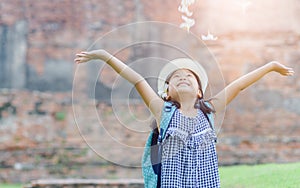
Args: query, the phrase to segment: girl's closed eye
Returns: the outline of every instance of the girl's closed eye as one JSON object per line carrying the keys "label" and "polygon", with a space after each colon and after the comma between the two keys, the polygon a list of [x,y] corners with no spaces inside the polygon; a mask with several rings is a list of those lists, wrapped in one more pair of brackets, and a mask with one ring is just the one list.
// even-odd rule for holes
{"label": "girl's closed eye", "polygon": [[172,78],[176,78],[176,79],[180,77],[178,74],[174,74],[172,77]]}

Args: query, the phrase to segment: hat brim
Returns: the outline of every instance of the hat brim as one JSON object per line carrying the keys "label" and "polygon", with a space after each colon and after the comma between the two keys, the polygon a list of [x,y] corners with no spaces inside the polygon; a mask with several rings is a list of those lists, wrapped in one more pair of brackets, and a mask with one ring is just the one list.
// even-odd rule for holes
{"label": "hat brim", "polygon": [[186,69],[190,70],[195,73],[198,77],[201,83],[201,87],[204,94],[208,84],[208,78],[205,70],[200,63],[199,63],[188,58],[179,58],[171,61],[164,66],[160,72],[158,79],[157,85],[159,93],[164,92],[165,84],[166,80],[170,74],[179,69]]}

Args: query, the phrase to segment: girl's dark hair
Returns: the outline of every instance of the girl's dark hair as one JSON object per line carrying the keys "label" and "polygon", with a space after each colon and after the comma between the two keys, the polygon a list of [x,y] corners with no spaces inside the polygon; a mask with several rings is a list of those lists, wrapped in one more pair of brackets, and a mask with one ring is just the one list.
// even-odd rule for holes
{"label": "girl's dark hair", "polygon": [[[201,97],[198,97],[195,103],[194,107],[201,110],[202,112],[206,114],[209,113],[215,113],[214,107],[213,106],[211,102],[212,98],[207,100],[204,100],[203,95],[202,87],[201,86],[201,82],[198,76],[192,71],[188,69],[186,70],[188,70],[193,74],[197,81],[199,88],[200,93],[201,91]],[[178,108],[182,107],[181,106],[180,103],[174,100],[169,96],[163,98],[164,101],[168,101],[172,103]],[[167,77],[166,82],[168,85],[170,80],[174,72]],[[205,104],[208,102],[210,105]]]}

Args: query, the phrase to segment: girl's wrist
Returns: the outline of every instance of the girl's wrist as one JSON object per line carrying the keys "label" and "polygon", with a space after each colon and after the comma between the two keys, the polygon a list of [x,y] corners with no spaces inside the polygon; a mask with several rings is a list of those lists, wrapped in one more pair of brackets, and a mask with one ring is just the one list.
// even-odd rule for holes
{"label": "girl's wrist", "polygon": [[272,61],[267,64],[268,70],[270,72],[275,70],[276,68],[276,66],[278,62],[276,61]]}
{"label": "girl's wrist", "polygon": [[102,50],[102,54],[101,52],[98,58],[106,62],[108,62],[113,56],[108,52],[104,50]]}

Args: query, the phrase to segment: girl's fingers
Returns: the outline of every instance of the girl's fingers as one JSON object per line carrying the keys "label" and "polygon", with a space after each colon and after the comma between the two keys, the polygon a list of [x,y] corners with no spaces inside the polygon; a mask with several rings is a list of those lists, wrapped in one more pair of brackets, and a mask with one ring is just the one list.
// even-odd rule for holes
{"label": "girl's fingers", "polygon": [[84,51],[81,52],[76,54],[76,58],[75,56],[74,62],[77,63],[77,64],[86,62],[88,57],[87,58],[88,54],[88,53]]}
{"label": "girl's fingers", "polygon": [[82,58],[76,58],[75,61],[82,61]]}
{"label": "girl's fingers", "polygon": [[287,71],[289,73],[294,73],[294,70],[292,68],[288,68]]}
{"label": "girl's fingers", "polygon": [[288,68],[284,73],[284,75],[289,76],[293,76],[294,74],[294,70],[292,68]]}
{"label": "girl's fingers", "polygon": [[84,58],[76,58],[73,60],[77,63],[81,63],[86,62],[86,59]]}
{"label": "girl's fingers", "polygon": [[86,56],[86,54],[80,53],[75,55],[78,57],[82,57]]}
{"label": "girl's fingers", "polygon": [[293,76],[294,75],[294,71],[292,70],[288,72],[289,77],[290,76]]}
{"label": "girl's fingers", "polygon": [[80,63],[80,59],[77,58],[75,59],[74,60],[75,63]]}
{"label": "girl's fingers", "polygon": [[76,56],[80,56],[79,57],[90,55],[89,52],[83,51],[81,52],[76,54]]}

